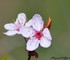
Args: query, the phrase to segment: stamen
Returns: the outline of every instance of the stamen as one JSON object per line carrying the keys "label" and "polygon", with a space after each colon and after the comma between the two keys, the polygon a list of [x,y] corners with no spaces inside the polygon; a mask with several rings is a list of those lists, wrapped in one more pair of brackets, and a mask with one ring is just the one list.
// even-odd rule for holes
{"label": "stamen", "polygon": [[35,36],[39,41],[43,35],[41,31],[37,31],[35,34]]}

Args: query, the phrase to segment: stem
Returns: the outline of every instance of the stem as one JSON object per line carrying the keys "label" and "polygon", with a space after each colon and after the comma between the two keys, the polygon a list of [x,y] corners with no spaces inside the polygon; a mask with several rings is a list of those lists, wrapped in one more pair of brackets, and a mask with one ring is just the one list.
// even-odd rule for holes
{"label": "stem", "polygon": [[29,56],[28,54],[28,60],[32,59],[31,58],[30,54]]}
{"label": "stem", "polygon": [[27,44],[27,41],[25,37],[24,38],[24,39]]}
{"label": "stem", "polygon": [[[32,59],[31,58],[29,51],[27,51],[28,53],[28,60]],[[24,39],[27,44],[27,41],[25,37],[24,38]]]}

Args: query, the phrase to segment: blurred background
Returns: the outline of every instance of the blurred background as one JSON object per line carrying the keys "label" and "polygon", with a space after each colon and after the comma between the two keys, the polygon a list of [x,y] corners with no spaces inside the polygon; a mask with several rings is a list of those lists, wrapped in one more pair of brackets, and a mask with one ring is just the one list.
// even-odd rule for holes
{"label": "blurred background", "polygon": [[45,23],[46,23],[46,20],[47,22],[49,16],[53,17],[52,18],[52,23],[51,30],[50,30],[52,35],[52,39],[53,38],[51,47],[47,49],[45,49],[41,47],[39,47],[36,51],[38,52],[39,56],[39,58],[37,59],[33,57],[32,56],[31,60],[51,60],[51,57],[66,57],[64,56],[70,57],[70,0],[0,0],[0,60],[27,60],[27,52],[25,50],[25,42],[22,36],[20,35],[16,35],[12,37],[9,37],[3,34],[3,32],[7,31],[4,28],[4,24],[9,23],[14,21],[12,20],[16,20],[17,15],[22,12],[26,13],[28,20],[31,18],[32,18],[33,15],[37,13],[41,15]]}

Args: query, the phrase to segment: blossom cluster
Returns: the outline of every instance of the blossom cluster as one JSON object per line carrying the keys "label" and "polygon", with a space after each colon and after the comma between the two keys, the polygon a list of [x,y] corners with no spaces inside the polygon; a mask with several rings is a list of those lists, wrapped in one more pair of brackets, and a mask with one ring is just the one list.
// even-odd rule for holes
{"label": "blossom cluster", "polygon": [[4,25],[4,28],[9,31],[3,33],[8,36],[13,36],[17,34],[21,34],[23,37],[28,38],[27,45],[26,43],[26,48],[28,51],[32,51],[38,48],[39,44],[41,47],[47,48],[51,46],[51,42],[52,38],[49,30],[47,27],[44,27],[44,22],[42,18],[39,14],[35,14],[29,21],[25,21],[27,20],[26,14],[24,13],[19,13],[16,19],[17,20],[13,22],[15,23],[8,23]]}

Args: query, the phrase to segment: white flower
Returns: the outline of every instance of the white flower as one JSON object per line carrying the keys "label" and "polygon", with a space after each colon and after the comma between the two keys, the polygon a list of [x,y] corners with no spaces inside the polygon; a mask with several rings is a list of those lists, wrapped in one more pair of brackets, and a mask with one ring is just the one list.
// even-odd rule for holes
{"label": "white flower", "polygon": [[23,26],[20,30],[23,36],[29,38],[28,42],[27,43],[26,49],[29,51],[32,51],[36,49],[36,47],[37,49],[39,45],[45,48],[46,48],[50,47],[52,38],[50,32],[48,28],[43,28],[44,23],[41,16],[39,14],[35,14],[31,20],[27,22],[25,26],[28,27],[28,29],[26,28],[25,30],[21,29],[23,28]]}
{"label": "white flower", "polygon": [[4,27],[7,31],[8,29],[8,31],[4,33],[5,35],[12,36],[16,34],[20,34],[20,29],[22,25],[23,27],[26,21],[26,15],[23,13],[19,13],[21,14],[18,14],[16,21],[13,23],[9,23],[4,25]]}

